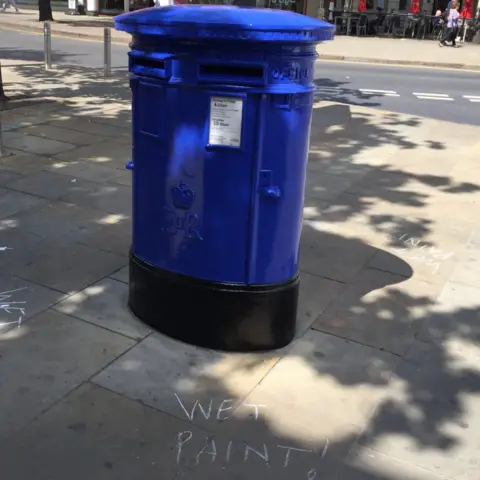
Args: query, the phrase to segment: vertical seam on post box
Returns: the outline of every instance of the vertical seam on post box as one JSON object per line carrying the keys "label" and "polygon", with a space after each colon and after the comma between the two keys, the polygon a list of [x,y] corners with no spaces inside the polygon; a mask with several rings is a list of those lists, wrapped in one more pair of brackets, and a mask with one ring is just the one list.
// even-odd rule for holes
{"label": "vertical seam on post box", "polygon": [[261,162],[263,147],[263,139],[262,132],[264,132],[264,125],[265,127],[267,108],[266,110],[267,95],[263,93],[260,99],[260,104],[258,108],[258,128],[254,129],[257,132],[255,150],[253,170],[252,172],[254,189],[252,189],[252,196],[250,212],[250,240],[247,249],[247,257],[248,259],[246,267],[247,271],[247,284],[251,285],[253,272],[255,270],[256,258],[256,249],[254,243],[256,240],[256,234],[258,229],[257,214],[259,202],[258,187],[259,177],[259,173],[261,169]]}

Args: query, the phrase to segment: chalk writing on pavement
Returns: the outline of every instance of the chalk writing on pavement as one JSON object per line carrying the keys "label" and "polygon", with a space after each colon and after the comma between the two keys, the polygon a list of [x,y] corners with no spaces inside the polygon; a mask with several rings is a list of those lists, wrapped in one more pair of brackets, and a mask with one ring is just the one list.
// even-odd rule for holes
{"label": "chalk writing on pavement", "polygon": [[[206,435],[203,443],[203,447],[193,452],[193,462],[196,467],[204,461],[211,463],[218,461],[225,465],[232,460],[243,463],[247,463],[253,458],[261,459],[267,468],[271,468],[273,460],[272,453],[282,451],[280,467],[287,468],[292,464],[293,457],[297,455],[305,455],[305,462],[311,456],[322,459],[326,456],[330,442],[327,437],[322,450],[318,451],[281,444],[268,444],[260,440],[253,445],[242,440],[228,441],[222,438],[217,438],[213,435]],[[246,403],[238,404],[232,399],[225,399],[214,405],[213,398],[203,404],[197,400],[189,406],[175,393],[175,397],[182,411],[189,421],[193,422],[196,418],[217,421],[227,421],[232,418],[233,412],[243,409],[249,412],[254,421],[262,420],[262,412],[266,411],[267,405]],[[194,436],[193,432],[189,430],[178,432],[176,440],[176,463],[180,464],[182,453]],[[316,468],[310,468],[306,474],[306,480],[315,480],[317,476]]]}
{"label": "chalk writing on pavement", "polygon": [[25,316],[26,301],[15,301],[13,298],[15,293],[25,290],[26,288],[17,289],[0,292],[0,314],[3,318],[4,315],[6,321],[0,321],[0,328],[5,326],[17,324],[19,328]]}
{"label": "chalk writing on pavement", "polygon": [[399,237],[392,237],[393,241],[401,243],[401,246],[390,249],[404,259],[425,264],[426,266],[431,267],[431,271],[433,275],[437,274],[441,266],[442,261],[446,260],[454,256],[454,252],[452,251],[447,252],[443,250],[424,243],[419,238],[411,237],[407,233]]}

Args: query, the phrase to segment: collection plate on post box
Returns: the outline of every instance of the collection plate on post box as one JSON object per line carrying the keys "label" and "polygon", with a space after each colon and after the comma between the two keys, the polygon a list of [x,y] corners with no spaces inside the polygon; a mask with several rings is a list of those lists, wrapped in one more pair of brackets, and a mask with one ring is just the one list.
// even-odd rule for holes
{"label": "collection plate on post box", "polygon": [[241,142],[243,111],[243,99],[236,97],[224,97],[212,96],[210,102],[209,145],[236,147],[241,147]]}

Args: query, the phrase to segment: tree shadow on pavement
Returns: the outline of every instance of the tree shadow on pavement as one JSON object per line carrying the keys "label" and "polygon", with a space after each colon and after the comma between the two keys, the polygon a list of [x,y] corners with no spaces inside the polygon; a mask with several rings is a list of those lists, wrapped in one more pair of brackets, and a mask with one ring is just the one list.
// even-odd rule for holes
{"label": "tree shadow on pavement", "polygon": [[[0,47],[0,60],[4,61],[44,62],[44,50],[39,50],[27,49],[19,45],[18,48],[10,47]],[[53,63],[59,62],[60,64],[66,57],[79,57],[83,54],[74,54],[67,52],[63,52],[57,48],[52,48],[52,59]],[[35,72],[39,71],[37,69],[38,65],[23,65],[24,68],[33,67]]]}
{"label": "tree shadow on pavement", "polygon": [[[69,469],[72,480],[76,480],[76,470],[92,461],[88,477],[123,480],[124,467],[134,461],[142,478],[231,479],[367,480],[436,479],[474,475],[478,470],[476,442],[464,434],[478,419],[475,397],[480,393],[479,348],[479,301],[468,301],[454,292],[463,285],[447,282],[459,262],[479,254],[480,243],[472,233],[472,208],[480,187],[457,165],[466,159],[454,157],[442,142],[432,139],[431,128],[423,120],[404,115],[380,115],[359,107],[318,102],[314,107],[305,195],[305,212],[300,261],[302,280],[298,334],[291,347],[264,354],[232,355],[197,349],[152,333],[92,380],[110,393],[116,391],[150,407],[186,421],[178,432],[151,445],[130,441],[131,432],[124,432],[126,447],[107,436],[116,426],[108,422],[99,427],[89,423],[89,408],[74,409],[76,390],[68,396],[69,412],[60,439],[48,434],[34,441],[27,431],[42,426],[42,413],[55,419],[55,411],[64,400],[52,392],[41,406],[32,395],[29,406],[35,415],[6,434],[0,455],[1,463],[12,478],[27,479],[17,472],[41,472],[40,479],[60,480]],[[17,145],[14,156],[0,161],[2,172],[15,172],[21,177],[2,179],[2,196],[25,193],[66,208],[85,209],[77,242],[105,250],[105,236],[87,240],[87,236],[113,229],[118,215],[129,216],[129,212],[115,208],[121,201],[106,202],[105,197],[129,200],[129,192],[120,188],[117,172],[131,152],[123,135],[130,123],[128,80],[123,74],[106,81],[95,71],[75,67],[47,73],[32,66],[11,67],[26,89],[46,98],[55,106],[37,115],[28,109],[5,113],[14,130],[9,141]],[[27,171],[33,162],[17,134],[36,136],[27,128],[53,126],[107,137],[108,128],[113,127],[108,145],[88,144],[54,155],[35,155],[36,169]],[[88,303],[109,292],[104,278],[119,267],[111,267],[79,293],[55,286],[60,292],[70,295],[62,305],[68,315],[115,331],[115,315],[107,309],[85,319]],[[64,239],[54,227],[39,228],[45,205],[26,205],[22,211],[0,211],[0,234],[15,230],[19,236],[34,233],[44,241],[59,245]],[[30,267],[34,261],[23,252],[2,265],[10,275],[43,284]],[[27,338],[35,317],[16,330],[7,329],[0,337],[4,359]],[[111,445],[129,450],[114,465],[105,457]],[[13,392],[3,417],[7,418],[22,392]],[[19,369],[15,377],[30,387],[29,371]],[[99,440],[99,451],[79,448]],[[58,216],[58,222],[77,222],[69,214]],[[81,419],[81,436],[70,432]],[[151,447],[162,461],[143,452]],[[129,243],[128,231],[120,241]],[[38,186],[48,180],[49,189]],[[61,184],[59,194],[50,193]]]}
{"label": "tree shadow on pavement", "polygon": [[316,101],[333,101],[353,105],[368,107],[378,107],[382,104],[374,99],[382,95],[371,93],[367,93],[361,92],[357,89],[348,88],[349,82],[345,82],[335,81],[328,78],[317,78],[314,80],[315,90],[315,97]]}

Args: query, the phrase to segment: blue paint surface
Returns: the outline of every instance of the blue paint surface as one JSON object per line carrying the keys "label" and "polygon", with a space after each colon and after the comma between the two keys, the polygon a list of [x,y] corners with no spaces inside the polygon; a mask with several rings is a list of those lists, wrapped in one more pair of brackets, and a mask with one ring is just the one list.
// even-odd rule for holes
{"label": "blue paint surface", "polygon": [[[316,32],[331,32],[333,27],[320,21],[287,12],[229,7],[174,6],[144,10],[116,17],[116,27],[133,33],[129,63],[133,96],[133,165],[129,165],[133,175],[133,251],[140,259],[163,269],[201,279],[230,283],[256,285],[281,283],[297,275],[305,178],[313,97]],[[224,144],[213,143],[210,133],[211,110],[216,102],[230,104],[232,99],[242,103],[241,129]],[[271,39],[279,29],[279,37],[274,41],[246,41],[237,34],[247,23],[251,31],[268,32]],[[184,38],[195,22],[210,33]],[[231,38],[219,41],[212,31],[232,31]],[[175,36],[161,29],[168,25],[180,26]]]}
{"label": "blue paint surface", "polygon": [[310,42],[332,40],[334,35],[334,25],[310,17],[295,13],[276,9],[246,8],[231,6],[197,5],[179,5],[181,6],[154,7],[120,15],[115,18],[115,28],[130,33],[150,35],[167,36],[171,38],[189,39],[193,38],[211,40],[215,38],[221,38],[233,40],[282,41]]}

